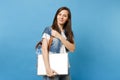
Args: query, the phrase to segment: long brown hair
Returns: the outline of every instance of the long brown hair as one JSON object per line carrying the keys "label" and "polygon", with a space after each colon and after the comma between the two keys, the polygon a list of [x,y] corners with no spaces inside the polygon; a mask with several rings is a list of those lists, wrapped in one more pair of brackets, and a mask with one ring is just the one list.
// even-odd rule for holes
{"label": "long brown hair", "polygon": [[71,42],[72,43],[74,43],[73,36],[74,36],[72,31],[71,24],[72,26],[71,21],[71,13],[69,8],[65,7],[62,7],[58,9],[56,13],[53,21],[52,28],[53,29],[59,32],[60,34],[61,32],[57,24],[57,15],[63,10],[67,10],[68,12],[68,19],[64,25],[63,28],[65,30],[65,34],[67,38],[67,40]]}

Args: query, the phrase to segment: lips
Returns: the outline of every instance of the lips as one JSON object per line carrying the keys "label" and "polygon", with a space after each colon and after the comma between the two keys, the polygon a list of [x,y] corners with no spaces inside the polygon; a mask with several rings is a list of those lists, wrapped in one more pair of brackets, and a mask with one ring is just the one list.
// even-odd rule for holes
{"label": "lips", "polygon": [[65,20],[63,19],[58,19],[58,23],[60,24],[64,24]]}
{"label": "lips", "polygon": [[60,22],[64,22],[64,20],[59,20]]}

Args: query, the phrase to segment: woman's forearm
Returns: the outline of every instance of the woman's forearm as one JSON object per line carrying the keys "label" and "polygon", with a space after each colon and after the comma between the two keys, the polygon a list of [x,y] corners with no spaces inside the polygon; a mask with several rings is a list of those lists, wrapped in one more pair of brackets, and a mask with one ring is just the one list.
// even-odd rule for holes
{"label": "woman's forearm", "polygon": [[75,49],[75,44],[74,43],[70,43],[70,42],[60,35],[59,38],[61,41],[69,51],[73,52]]}
{"label": "woman's forearm", "polygon": [[43,55],[44,64],[46,69],[49,69],[50,67],[49,61],[49,57],[48,52],[44,51],[43,51],[42,55]]}
{"label": "woman's forearm", "polygon": [[47,42],[44,38],[43,40],[42,45],[42,53],[45,66],[46,69],[49,69],[50,68],[49,59],[49,54],[47,50],[48,50],[47,47]]}

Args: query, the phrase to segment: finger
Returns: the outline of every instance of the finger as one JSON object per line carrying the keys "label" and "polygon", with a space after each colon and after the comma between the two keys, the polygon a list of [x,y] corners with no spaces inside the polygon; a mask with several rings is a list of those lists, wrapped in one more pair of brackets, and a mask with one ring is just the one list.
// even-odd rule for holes
{"label": "finger", "polygon": [[52,75],[51,74],[47,74],[48,77],[52,77]]}
{"label": "finger", "polygon": [[54,73],[48,73],[47,76],[50,77],[54,77]]}
{"label": "finger", "polygon": [[57,75],[58,74],[54,69],[53,71],[54,75]]}

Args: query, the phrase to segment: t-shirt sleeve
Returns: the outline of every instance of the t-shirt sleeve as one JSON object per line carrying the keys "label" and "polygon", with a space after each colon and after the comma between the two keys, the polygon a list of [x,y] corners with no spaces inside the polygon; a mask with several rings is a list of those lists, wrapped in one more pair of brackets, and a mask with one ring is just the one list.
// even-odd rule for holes
{"label": "t-shirt sleeve", "polygon": [[45,38],[48,40],[50,39],[51,32],[51,28],[50,27],[46,27],[44,31],[43,30],[42,39]]}

